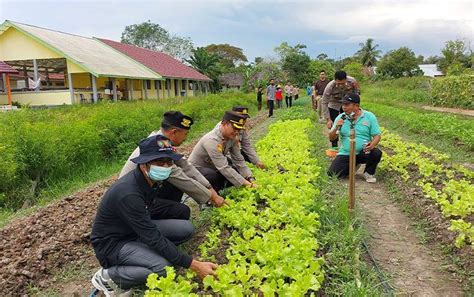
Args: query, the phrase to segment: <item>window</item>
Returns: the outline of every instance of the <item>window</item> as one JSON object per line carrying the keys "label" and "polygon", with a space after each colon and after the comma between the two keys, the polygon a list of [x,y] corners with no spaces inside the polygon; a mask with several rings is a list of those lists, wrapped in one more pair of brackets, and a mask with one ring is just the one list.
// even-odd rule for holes
{"label": "window", "polygon": [[157,90],[161,90],[162,89],[161,82],[162,81],[156,80],[155,83],[155,89]]}
{"label": "window", "polygon": [[186,80],[182,80],[182,84],[181,88],[182,90],[186,90]]}
{"label": "window", "polygon": [[193,81],[190,81],[189,84],[189,90],[193,90]]}
{"label": "window", "polygon": [[151,80],[145,80],[146,84],[146,89],[151,90]]}
{"label": "window", "polygon": [[166,90],[170,90],[171,88],[171,80],[170,79],[166,79]]}

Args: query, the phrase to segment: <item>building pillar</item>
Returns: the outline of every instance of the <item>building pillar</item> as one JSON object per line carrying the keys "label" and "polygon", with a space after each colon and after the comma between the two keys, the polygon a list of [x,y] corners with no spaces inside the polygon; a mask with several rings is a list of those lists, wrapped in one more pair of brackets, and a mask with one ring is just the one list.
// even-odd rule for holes
{"label": "building pillar", "polygon": [[6,94],[7,89],[6,91],[6,75],[4,72],[2,75],[3,89],[3,90]]}
{"label": "building pillar", "polygon": [[114,78],[112,78],[112,86],[113,98],[113,102],[117,102],[117,92],[116,79]]}
{"label": "building pillar", "polygon": [[148,88],[147,90],[148,85],[147,80],[143,80],[142,84],[143,83],[145,101],[146,100],[148,99]]}
{"label": "building pillar", "polygon": [[209,82],[208,82],[203,83],[205,84],[205,93],[207,97],[208,94],[208,90]]}
{"label": "building pillar", "polygon": [[[37,83],[39,75],[38,73],[38,69],[37,60],[35,59],[33,59],[34,76],[34,82]],[[36,92],[38,92],[40,88],[40,82],[37,87],[35,89]]]}
{"label": "building pillar", "polygon": [[97,103],[98,102],[98,98],[97,87],[96,78],[95,76],[91,74],[92,82],[93,99],[93,103]]}
{"label": "building pillar", "polygon": [[185,96],[188,97],[189,87],[189,80],[186,80],[185,83]]}
{"label": "building pillar", "polygon": [[133,79],[131,79],[129,80],[130,86],[130,98],[128,99],[133,100],[134,96],[134,88]]}
{"label": "building pillar", "polygon": [[68,84],[70,95],[71,100],[71,104],[74,104],[75,102],[74,91],[72,77],[72,75],[69,71],[68,74]]}
{"label": "building pillar", "polygon": [[30,88],[29,83],[29,81],[27,73],[27,68],[25,63],[23,66],[24,77],[25,85],[26,89],[29,89]]}
{"label": "building pillar", "polygon": [[[166,82],[167,88],[167,90],[168,98],[172,97],[170,95],[172,83],[172,80],[170,79],[169,78]],[[168,83],[169,81],[169,85]]]}
{"label": "building pillar", "polygon": [[159,80],[155,80],[155,88],[157,96],[157,99],[160,99],[160,95],[159,92],[161,84],[161,81]]}

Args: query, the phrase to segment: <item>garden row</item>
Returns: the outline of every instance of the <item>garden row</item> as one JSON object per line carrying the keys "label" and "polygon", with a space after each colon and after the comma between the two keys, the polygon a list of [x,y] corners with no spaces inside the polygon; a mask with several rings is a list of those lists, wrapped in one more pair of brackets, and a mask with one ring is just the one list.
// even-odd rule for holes
{"label": "garden row", "polygon": [[235,105],[246,104],[253,107],[253,96],[239,93],[222,94],[190,98],[183,103],[172,100],[160,101],[154,100],[139,102],[105,103],[92,106],[75,106],[41,110],[25,110],[0,115],[0,156],[0,208],[17,209],[26,201],[34,204],[44,189],[77,178],[81,179],[95,168],[125,159],[140,139],[159,127],[162,115],[166,110],[177,109],[194,118],[195,124],[188,137],[190,139],[211,129],[222,116],[223,112]]}
{"label": "garden row", "polygon": [[474,137],[472,136],[474,132],[474,120],[450,114],[444,114],[437,112],[430,112],[411,107],[399,107],[385,103],[375,103],[375,99],[369,102],[362,102],[363,108],[372,112],[379,117],[392,122],[394,126],[403,130],[422,135],[430,135],[440,140],[444,140],[450,142],[456,146],[463,146],[466,151],[470,152],[474,152]]}
{"label": "garden row", "polygon": [[468,168],[458,165],[450,165],[448,161],[449,156],[439,152],[422,144],[407,142],[397,135],[384,130],[381,144],[385,153],[380,166],[381,169],[396,173],[403,181],[408,183],[414,187],[418,187],[426,197],[433,200],[439,207],[444,217],[450,221],[450,225],[449,230],[456,232],[455,246],[461,247],[467,244],[474,246],[474,228],[473,224],[474,204],[474,172]]}
{"label": "garden row", "polygon": [[[321,169],[316,160],[310,156],[312,144],[307,131],[312,128],[311,120],[305,120],[280,121],[270,127],[269,132],[257,145],[258,153],[269,169],[254,171],[259,187],[255,189],[232,189],[226,198],[232,203],[229,207],[217,209],[212,218],[212,226],[207,236],[207,240],[200,248],[201,258],[219,262],[216,278],[206,277],[201,288],[189,281],[191,275],[179,276],[176,281],[174,272],[169,268],[167,277],[158,279],[156,275],[149,275],[147,297],[170,293],[187,295],[193,292],[216,294],[228,296],[241,296],[253,294],[292,296],[300,296],[318,291],[324,278],[323,266],[324,260],[316,255],[320,247],[317,238],[317,234],[320,227],[319,216],[314,210],[315,198],[321,193],[315,184]],[[225,245],[221,244],[224,237]]]}

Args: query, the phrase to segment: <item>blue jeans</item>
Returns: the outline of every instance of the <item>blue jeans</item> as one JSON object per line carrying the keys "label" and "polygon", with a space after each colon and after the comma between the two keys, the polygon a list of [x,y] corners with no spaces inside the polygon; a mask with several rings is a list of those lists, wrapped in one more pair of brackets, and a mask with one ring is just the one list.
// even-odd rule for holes
{"label": "blue jeans", "polygon": [[[126,290],[133,287],[140,286],[144,286],[147,278],[150,273],[156,273],[162,277],[166,274],[165,270],[166,266],[173,266],[170,262],[159,254],[153,249],[144,243],[139,241],[133,241],[125,244],[121,249],[118,256],[118,265],[108,268],[107,272],[113,281],[122,289]],[[190,239],[194,232],[194,227],[189,220],[184,220],[169,219],[165,220],[155,220],[153,221],[158,228],[162,235],[175,244],[178,245]]]}

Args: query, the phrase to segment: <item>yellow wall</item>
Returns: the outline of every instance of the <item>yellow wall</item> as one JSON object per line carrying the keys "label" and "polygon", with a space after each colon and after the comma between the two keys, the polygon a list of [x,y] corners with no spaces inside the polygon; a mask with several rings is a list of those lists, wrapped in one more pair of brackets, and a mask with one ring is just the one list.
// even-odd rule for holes
{"label": "yellow wall", "polygon": [[67,69],[69,73],[81,73],[88,72],[84,69],[78,65],[74,63],[69,60],[65,60],[67,61]]}
{"label": "yellow wall", "polygon": [[[68,90],[63,90],[59,91],[54,91],[48,92],[44,91],[36,93],[34,92],[12,92],[12,101],[21,103],[22,104],[28,104],[32,106],[47,105],[54,105],[71,104],[70,94]],[[7,104],[8,102],[7,95],[2,93],[0,96],[0,104]]]}
{"label": "yellow wall", "polygon": [[56,58],[63,58],[55,52],[28,36],[20,32],[14,28],[10,26],[0,37],[0,60],[4,61],[21,60],[41,59]]}

